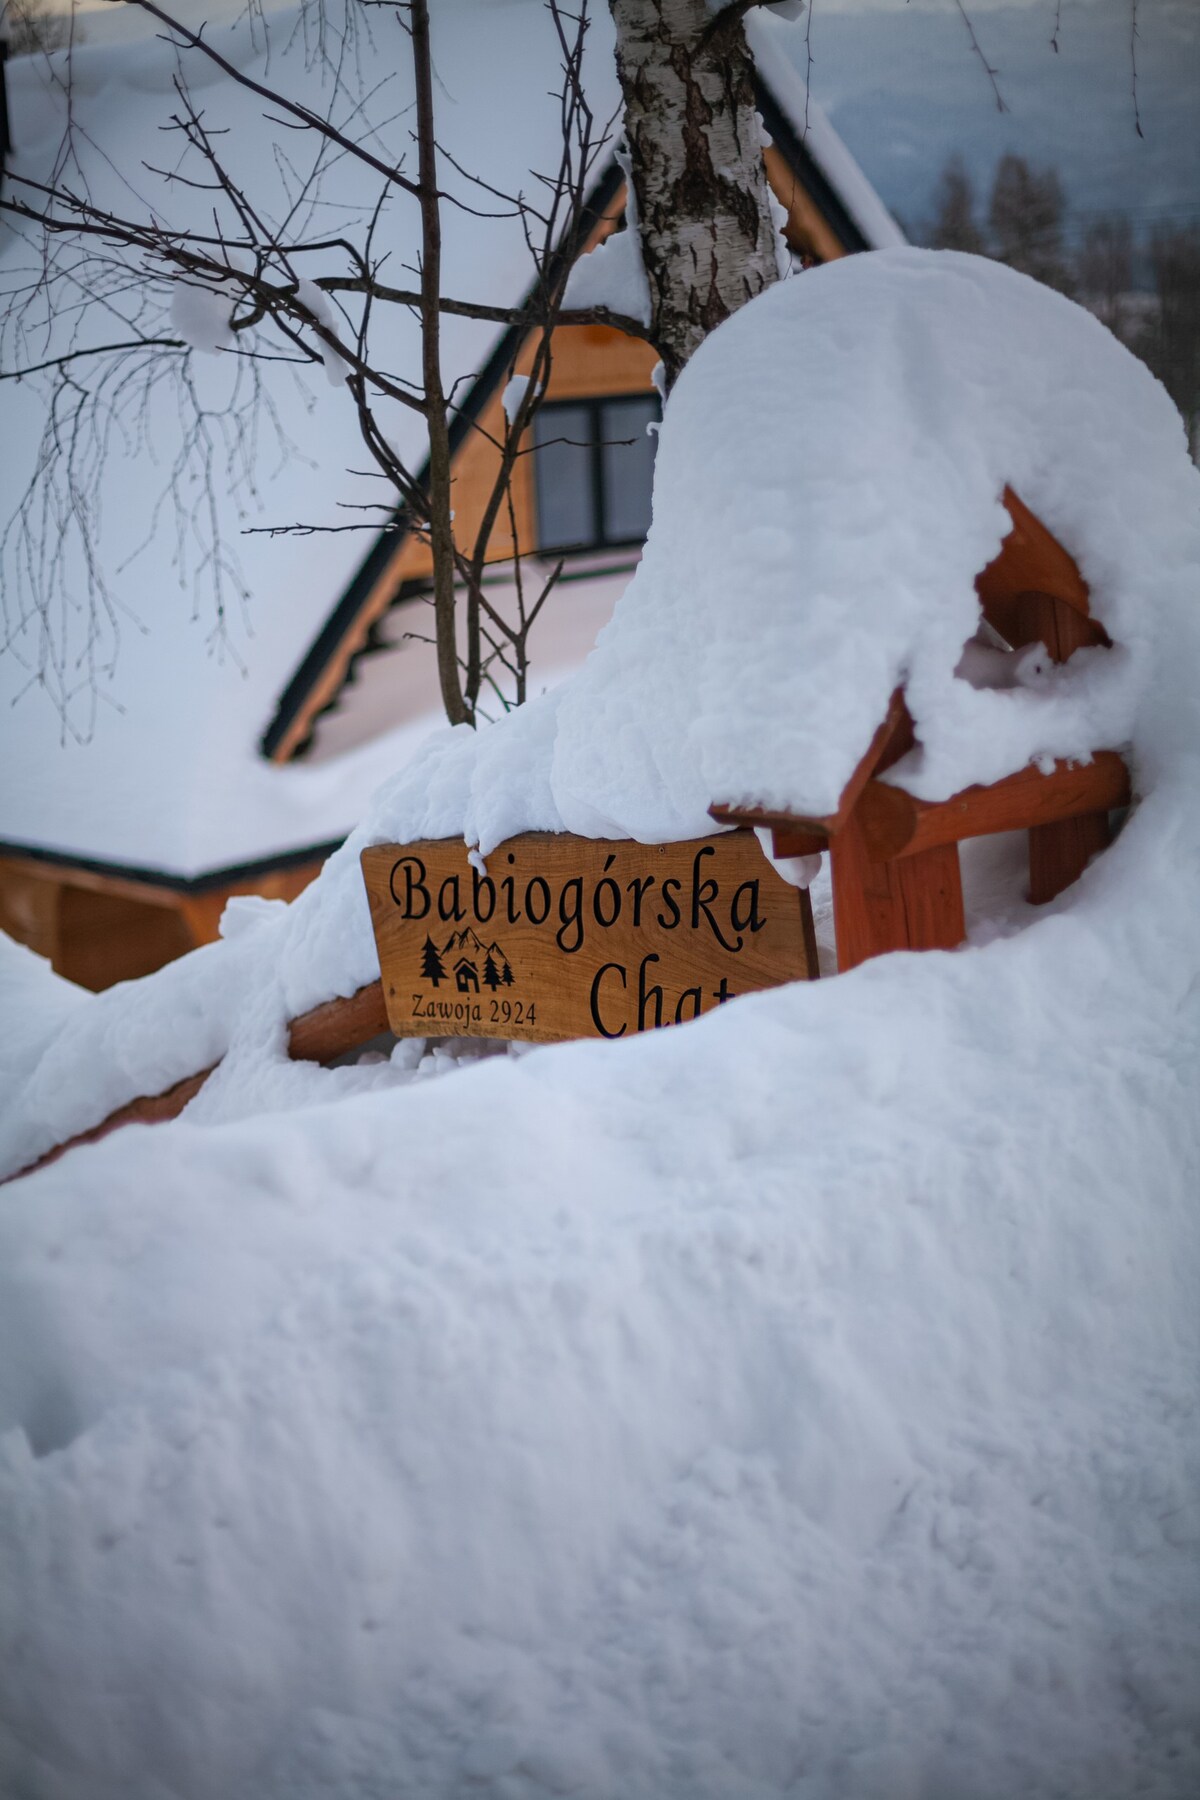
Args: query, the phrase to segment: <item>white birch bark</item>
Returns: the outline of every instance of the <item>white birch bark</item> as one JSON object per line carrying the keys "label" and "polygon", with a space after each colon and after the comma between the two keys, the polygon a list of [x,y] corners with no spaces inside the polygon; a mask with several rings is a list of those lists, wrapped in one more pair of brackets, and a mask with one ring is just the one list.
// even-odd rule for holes
{"label": "white birch bark", "polygon": [[617,31],[617,64],[625,105],[625,125],[643,261],[651,294],[651,337],[663,360],[668,389],[704,337],[735,310],[778,278],[777,238],[754,99],[753,67],[738,6],[715,20],[707,0],[609,0]]}

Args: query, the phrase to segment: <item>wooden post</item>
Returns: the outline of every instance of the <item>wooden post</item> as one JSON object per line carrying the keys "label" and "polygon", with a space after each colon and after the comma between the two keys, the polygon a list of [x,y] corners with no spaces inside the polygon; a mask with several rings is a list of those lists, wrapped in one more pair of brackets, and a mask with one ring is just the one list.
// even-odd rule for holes
{"label": "wooden post", "polygon": [[957,843],[939,845],[891,862],[871,860],[861,820],[855,812],[830,844],[835,926],[839,973],[869,958],[893,950],[953,949],[964,940],[965,923]]}
{"label": "wooden post", "polygon": [[[1048,902],[1078,879],[1093,856],[1107,847],[1111,837],[1107,811],[1098,811],[1078,817],[1030,828],[1029,836],[1030,901],[1036,905]],[[1015,599],[1014,621],[1018,643],[1043,642],[1055,663],[1064,663],[1078,649],[1106,641],[1096,624],[1063,598],[1043,592],[1024,592]]]}

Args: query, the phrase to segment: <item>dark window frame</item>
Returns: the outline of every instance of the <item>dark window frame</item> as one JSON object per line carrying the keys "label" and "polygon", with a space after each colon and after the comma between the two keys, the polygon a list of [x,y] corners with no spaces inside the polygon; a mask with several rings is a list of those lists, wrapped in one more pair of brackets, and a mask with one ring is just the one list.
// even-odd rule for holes
{"label": "dark window frame", "polygon": [[655,389],[640,389],[593,396],[567,397],[541,403],[536,416],[535,430],[551,422],[555,413],[584,410],[587,414],[589,435],[585,443],[564,433],[561,440],[572,447],[586,448],[589,459],[589,481],[595,533],[589,540],[547,547],[542,542],[542,497],[538,458],[541,449],[555,446],[536,444],[533,451],[534,471],[534,505],[538,555],[554,556],[624,548],[645,543],[645,536],[608,536],[606,530],[607,490],[603,466],[603,453],[606,445],[626,442],[623,438],[604,438],[602,434],[602,415],[605,408],[625,402],[649,403],[657,409],[658,417],[655,423],[661,423],[661,398]]}

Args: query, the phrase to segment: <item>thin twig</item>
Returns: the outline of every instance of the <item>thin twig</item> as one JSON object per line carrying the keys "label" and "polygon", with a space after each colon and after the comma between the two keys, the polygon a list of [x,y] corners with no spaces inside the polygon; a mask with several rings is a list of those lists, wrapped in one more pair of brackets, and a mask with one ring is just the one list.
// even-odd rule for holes
{"label": "thin twig", "polygon": [[968,14],[963,0],[955,0],[956,6],[967,30],[972,50],[977,57],[989,80],[996,103],[997,110],[1002,113],[1009,110],[1002,96],[997,79],[998,71],[989,64],[976,35],[972,22]]}

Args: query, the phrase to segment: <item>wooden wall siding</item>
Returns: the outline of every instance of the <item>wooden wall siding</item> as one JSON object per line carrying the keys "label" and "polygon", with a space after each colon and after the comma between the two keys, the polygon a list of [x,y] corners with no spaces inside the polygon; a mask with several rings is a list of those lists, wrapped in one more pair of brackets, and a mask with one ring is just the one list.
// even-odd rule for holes
{"label": "wooden wall siding", "polygon": [[[547,392],[549,402],[653,391],[651,375],[658,358],[651,346],[604,325],[562,326],[554,333],[552,373]],[[502,395],[497,395],[481,414],[478,425],[459,454],[454,468],[454,512],[460,542],[469,544],[489,498],[499,458],[495,444],[503,435]],[[514,471],[513,495],[518,537],[523,553],[536,549],[533,456],[525,453]],[[390,575],[393,590],[402,581],[432,577],[432,561],[427,543],[410,536],[398,554]],[[492,534],[488,561],[510,561],[515,545],[503,515]],[[515,367],[518,374],[529,374],[536,348],[532,339],[523,349]]]}
{"label": "wooden wall siding", "polygon": [[269,899],[293,900],[315,879],[324,865],[324,857],[289,869],[263,872],[252,879],[200,894],[184,894],[176,897],[176,903],[188,926],[192,947],[215,941],[219,935],[219,920],[228,900],[237,895],[253,894]]}
{"label": "wooden wall siding", "polygon": [[292,899],[315,877],[323,864],[319,859],[294,869],[270,872],[207,893],[193,894],[87,870],[70,870],[20,859],[0,860],[0,929],[49,960],[56,973],[94,992],[121,981],[146,976],[187,951],[218,938],[218,923],[227,900],[235,893],[255,893],[269,898]]}
{"label": "wooden wall siding", "polygon": [[19,863],[3,860],[0,864],[0,927],[9,937],[49,960],[55,967],[58,945],[59,884],[29,873]]}
{"label": "wooden wall siding", "polygon": [[[569,326],[555,332],[553,366],[548,399],[565,400],[651,391],[656,354],[649,345],[605,326]],[[292,723],[271,755],[274,762],[287,762],[310,735],[314,720],[342,689],[352,658],[364,647],[370,627],[387,611],[404,581],[427,579],[433,571],[428,546],[411,534],[403,538]],[[483,409],[478,424],[455,459],[455,511],[463,541],[469,541],[489,492],[498,452],[487,439],[500,437],[502,429],[502,392]],[[792,249],[821,262],[840,258],[846,251],[778,150],[773,145],[763,153],[772,190],[786,212],[785,234]],[[536,545],[532,457],[525,457],[517,472],[513,494],[518,540],[525,551]],[[615,229],[626,205],[623,185],[588,243],[592,248]],[[513,555],[513,537],[503,516],[494,531],[489,561],[506,561]],[[527,374],[533,355],[532,339],[517,358],[516,372]]]}
{"label": "wooden wall siding", "polygon": [[151,973],[194,947],[185,919],[173,907],[64,885],[60,889],[58,946],[53,965],[57,973],[83,987],[95,991]]}

